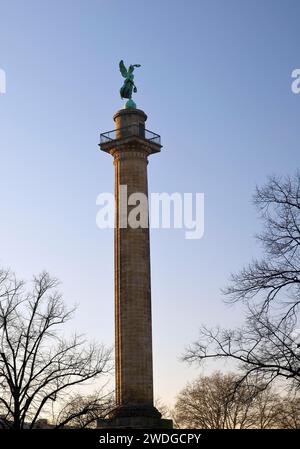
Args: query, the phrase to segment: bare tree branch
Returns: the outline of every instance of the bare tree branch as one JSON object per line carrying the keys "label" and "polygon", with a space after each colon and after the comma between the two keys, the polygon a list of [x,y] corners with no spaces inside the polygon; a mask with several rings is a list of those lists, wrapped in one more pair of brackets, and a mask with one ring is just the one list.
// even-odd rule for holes
{"label": "bare tree branch", "polygon": [[264,257],[251,263],[239,273],[232,276],[230,285],[224,291],[230,302],[242,301],[247,307],[245,324],[234,330],[201,328],[199,340],[188,348],[184,357],[189,362],[202,362],[207,359],[229,358],[236,362],[241,371],[241,379],[245,380],[255,373],[263,375],[267,384],[277,378],[292,380],[300,389],[300,343],[299,316],[300,294],[300,173],[298,170],[294,176],[284,178],[270,177],[266,185],[256,190],[254,201],[259,211],[264,224],[264,230],[258,237],[264,251]]}
{"label": "bare tree branch", "polygon": [[111,351],[106,349],[101,345],[92,344],[87,345],[83,337],[75,334],[69,341],[59,335],[60,327],[71,319],[74,309],[66,309],[61,296],[57,291],[58,281],[52,278],[45,272],[33,279],[33,289],[28,294],[24,290],[24,283],[18,282],[10,272],[2,270],[0,274],[0,339],[1,343],[0,352],[0,410],[4,412],[14,428],[21,428],[26,426],[34,427],[42,412],[46,412],[50,403],[60,399],[72,388],[109,373],[111,369]]}

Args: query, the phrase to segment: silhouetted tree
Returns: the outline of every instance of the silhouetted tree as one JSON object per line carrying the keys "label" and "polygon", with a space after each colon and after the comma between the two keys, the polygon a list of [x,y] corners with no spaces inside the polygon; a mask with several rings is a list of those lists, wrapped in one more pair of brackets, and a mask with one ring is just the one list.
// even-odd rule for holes
{"label": "silhouetted tree", "polygon": [[0,274],[0,411],[5,421],[10,423],[13,428],[19,429],[25,426],[34,427],[42,412],[47,412],[51,403],[58,400],[72,388],[105,374],[110,370],[110,351],[100,345],[92,344],[86,345],[84,338],[75,334],[71,339],[67,340],[60,334],[61,326],[68,322],[72,316],[74,309],[70,310],[65,307],[62,297],[57,291],[58,280],[52,278],[45,272],[34,278],[32,291],[26,292],[23,282],[19,282],[11,272],[2,270]]}
{"label": "silhouetted tree", "polygon": [[61,428],[67,426],[77,428],[96,427],[98,419],[106,419],[115,406],[114,398],[112,393],[105,393],[102,389],[99,391],[89,395],[73,394],[63,405],[60,410],[56,415],[54,421],[57,428]]}
{"label": "silhouetted tree", "polygon": [[175,406],[174,414],[176,421],[180,427],[187,428],[211,428],[217,429],[232,428],[260,428],[275,427],[276,419],[278,412],[278,397],[271,391],[270,387],[266,389],[256,384],[238,384],[238,379],[237,375],[232,373],[223,374],[216,372],[209,376],[201,376],[193,382],[188,384],[178,396]]}
{"label": "silhouetted tree", "polygon": [[282,428],[291,429],[300,429],[300,398],[298,394],[294,395],[290,395],[282,399],[279,405],[279,412],[277,420],[278,422],[278,427]]}
{"label": "silhouetted tree", "polygon": [[201,328],[199,340],[188,349],[184,358],[191,362],[196,361],[200,362],[209,358],[229,358],[237,362],[243,373],[242,380],[256,373],[264,376],[266,384],[278,377],[291,380],[299,386],[300,378],[300,350],[298,325],[299,321],[300,287],[300,171],[295,176],[282,179],[274,177],[270,177],[266,185],[257,189],[254,199],[264,223],[264,229],[258,238],[264,249],[264,257],[260,260],[255,260],[239,273],[232,276],[232,281],[230,285],[224,292],[231,302],[241,301],[247,304],[247,313],[245,325],[238,329],[232,330]]}

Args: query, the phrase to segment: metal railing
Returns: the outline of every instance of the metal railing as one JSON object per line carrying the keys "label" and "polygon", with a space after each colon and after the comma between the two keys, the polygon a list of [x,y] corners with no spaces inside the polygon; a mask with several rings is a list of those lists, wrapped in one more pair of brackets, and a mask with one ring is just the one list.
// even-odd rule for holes
{"label": "metal railing", "polygon": [[161,137],[157,134],[144,128],[143,125],[137,124],[133,124],[126,127],[121,128],[100,134],[100,144],[102,144],[113,141],[115,140],[132,136],[137,136],[139,137],[160,145],[161,141]]}

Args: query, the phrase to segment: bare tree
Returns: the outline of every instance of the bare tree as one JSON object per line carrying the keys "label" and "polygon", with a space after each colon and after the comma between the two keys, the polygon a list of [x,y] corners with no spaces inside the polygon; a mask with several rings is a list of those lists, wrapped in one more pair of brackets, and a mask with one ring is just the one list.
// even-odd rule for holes
{"label": "bare tree", "polygon": [[257,237],[264,248],[264,258],[259,261],[254,261],[237,275],[233,275],[231,284],[224,292],[231,302],[241,301],[247,304],[247,313],[245,325],[239,329],[231,330],[201,328],[199,340],[187,350],[184,358],[188,361],[202,361],[209,358],[230,358],[236,361],[244,373],[241,380],[256,373],[263,375],[268,383],[279,377],[291,380],[299,385],[300,381],[300,350],[298,325],[299,321],[300,287],[300,171],[295,176],[283,179],[271,177],[265,186],[257,189],[254,199],[264,223],[264,231]]}
{"label": "bare tree", "polygon": [[[280,395],[273,390],[272,385],[265,386],[265,383],[260,383],[258,379],[256,379],[257,383],[255,389],[253,384],[250,388],[250,395],[252,394],[253,399],[251,404],[251,408],[249,414],[249,418],[253,423],[253,427],[261,429],[276,428],[280,428],[279,416],[282,410],[283,412],[283,407],[281,407],[282,399]],[[238,386],[239,384],[239,377],[238,379]]]}
{"label": "bare tree", "polygon": [[92,394],[84,396],[80,394],[71,395],[61,408],[55,419],[56,427],[61,428],[67,426],[75,428],[79,428],[96,427],[97,419],[106,419],[115,407],[115,402],[112,392],[106,393],[101,389],[101,390]]}
{"label": "bare tree", "polygon": [[200,330],[199,340],[187,349],[184,360],[190,362],[201,362],[210,359],[225,359],[229,358],[236,361],[241,373],[240,378],[240,382],[244,381],[247,377],[256,374],[260,374],[264,376],[266,385],[271,382],[276,378],[280,377],[284,379],[292,379],[295,383],[299,384],[300,380],[299,363],[299,351],[298,334],[295,323],[295,317],[284,318],[270,318],[267,313],[258,312],[250,308],[250,312],[246,319],[246,324],[239,329],[229,330],[219,328],[209,329],[203,326]]}
{"label": "bare tree", "polygon": [[279,405],[279,412],[277,420],[278,424],[278,427],[282,428],[291,429],[300,429],[300,398],[298,394],[294,395],[290,395],[282,399]]}
{"label": "bare tree", "polygon": [[290,316],[297,310],[300,300],[300,170],[292,177],[283,178],[270,177],[266,185],[261,188],[257,188],[254,197],[254,203],[257,207],[264,224],[264,231],[256,237],[262,245],[265,255],[262,260],[253,262],[239,273],[232,276],[232,283],[225,291],[231,301],[248,301],[254,298],[261,299],[260,303],[265,310],[269,309],[276,300],[283,306],[282,316]]}
{"label": "bare tree", "polygon": [[278,397],[269,389],[261,389],[259,385],[243,384],[237,384],[238,378],[234,373],[224,374],[217,372],[209,376],[201,376],[193,382],[188,384],[184,390],[178,396],[175,406],[174,415],[180,427],[189,428],[210,428],[214,429],[253,428],[261,428],[274,427],[275,425],[278,412],[276,404],[276,398],[278,404]]}
{"label": "bare tree", "polygon": [[23,283],[17,281],[14,275],[7,271],[1,271],[0,277],[0,410],[4,419],[14,428],[19,429],[28,426],[33,429],[42,412],[46,414],[52,401],[57,401],[73,387],[83,384],[109,372],[111,368],[110,363],[110,351],[100,345],[92,344],[87,345],[83,337],[76,334],[68,340],[61,336],[61,326],[70,320],[74,310],[70,310],[65,307],[62,297],[57,291],[58,280],[52,278],[45,272],[34,278],[32,291],[26,292]]}

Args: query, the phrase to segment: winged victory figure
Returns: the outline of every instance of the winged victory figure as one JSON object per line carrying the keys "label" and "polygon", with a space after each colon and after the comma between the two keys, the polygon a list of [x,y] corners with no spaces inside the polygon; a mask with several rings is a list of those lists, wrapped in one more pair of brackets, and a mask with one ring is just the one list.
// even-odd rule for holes
{"label": "winged victory figure", "polygon": [[136,64],[130,65],[128,69],[127,70],[125,66],[123,60],[121,60],[119,64],[119,68],[122,75],[125,78],[124,83],[120,90],[121,99],[126,98],[130,100],[126,102],[125,108],[135,108],[136,106],[134,102],[132,100],[132,94],[133,92],[137,92],[137,89],[135,85],[133,80],[134,78],[133,72],[134,72],[135,67],[140,67],[140,64]]}

